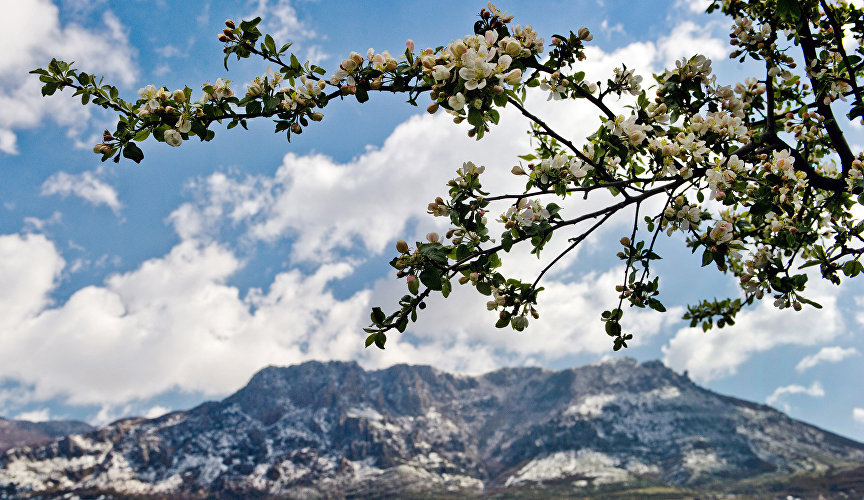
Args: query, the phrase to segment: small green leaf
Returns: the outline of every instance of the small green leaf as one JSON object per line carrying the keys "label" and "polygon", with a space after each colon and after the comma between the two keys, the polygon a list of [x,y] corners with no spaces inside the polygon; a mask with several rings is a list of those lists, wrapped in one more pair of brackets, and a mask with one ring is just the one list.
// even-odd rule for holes
{"label": "small green leaf", "polygon": [[427,267],[421,272],[419,277],[421,282],[430,289],[437,291],[441,291],[443,286],[440,271],[435,268],[431,268]]}
{"label": "small green leaf", "polygon": [[371,319],[373,324],[378,325],[382,325],[386,318],[385,314],[380,307],[373,307],[371,314]]}
{"label": "small green leaf", "polygon": [[140,163],[143,159],[144,156],[142,150],[135,144],[130,142],[125,145],[123,151],[123,156],[136,162],[136,163]]}
{"label": "small green leaf", "polygon": [[386,336],[383,332],[380,332],[376,334],[376,336],[375,341],[374,339],[375,344],[378,348],[383,350],[385,347],[386,340]]}
{"label": "small green leaf", "polygon": [[708,265],[713,261],[714,257],[712,253],[709,249],[707,249],[703,252],[702,259],[702,267],[704,267]]}
{"label": "small green leaf", "polygon": [[369,100],[369,98],[368,93],[366,89],[361,87],[357,87],[355,96],[357,100],[359,103],[363,103]]}
{"label": "small green leaf", "polygon": [[270,53],[276,53],[276,48],[274,40],[271,35],[267,34],[265,37],[265,39],[264,43],[266,47],[270,52]]}

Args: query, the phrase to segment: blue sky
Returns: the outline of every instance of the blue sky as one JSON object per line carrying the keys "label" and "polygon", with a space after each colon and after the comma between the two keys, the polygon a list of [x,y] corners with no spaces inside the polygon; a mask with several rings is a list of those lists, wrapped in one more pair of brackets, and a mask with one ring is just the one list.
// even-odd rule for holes
{"label": "blue sky", "polygon": [[[176,88],[226,76],[237,90],[267,69],[265,64],[245,60],[225,73],[217,36],[225,20],[264,16],[263,26],[280,41],[295,40],[295,52],[331,71],[352,50],[402,51],[407,37],[421,47],[441,45],[469,33],[482,3],[348,2],[265,0],[254,2],[103,2],[31,0],[23,3],[0,0],[4,10],[20,13],[20,21],[0,34],[7,55],[0,63],[0,200],[0,415],[13,418],[78,418],[101,424],[126,415],[154,415],[230,394],[266,364],[286,365],[310,359],[354,359],[370,369],[406,362],[470,372],[524,364],[563,368],[622,356],[660,360],[709,388],[741,398],[771,404],[797,418],[864,441],[862,290],[858,282],[836,287],[814,282],[812,295],[825,305],[824,311],[780,312],[767,303],[743,313],[736,327],[707,333],[688,329],[679,318],[683,306],[702,297],[736,295],[734,282],[700,265],[674,236],[662,242],[661,280],[669,315],[628,312],[629,327],[638,335],[633,348],[613,354],[598,314],[615,303],[614,287],[621,271],[613,254],[626,226],[618,220],[546,278],[540,317],[523,334],[495,329],[483,297],[458,289],[454,300],[435,301],[404,335],[391,337],[386,352],[362,348],[370,306],[391,306],[404,291],[387,266],[396,239],[419,240],[427,231],[447,229],[424,212],[464,160],[486,165],[493,185],[505,189],[517,155],[529,152],[524,122],[508,111],[486,140],[475,142],[442,114],[432,117],[397,96],[374,96],[370,103],[332,102],[322,120],[288,143],[267,122],[253,123],[249,130],[219,130],[213,143],[144,144],[144,163],[101,164],[91,150],[113,116],[81,105],[67,93],[41,99],[37,80],[26,72],[58,56],[116,82],[128,97],[147,84]],[[729,19],[701,14],[698,1],[583,1],[498,4],[546,37],[585,25],[596,35],[583,67],[590,78],[605,80],[622,61],[646,77],[682,57],[702,52],[713,59],[718,78],[731,84],[748,76],[748,69],[726,60]],[[579,141],[599,123],[589,109],[548,104],[538,93],[528,103],[558,129]],[[528,277],[545,263],[518,253],[508,259],[510,270]],[[849,127],[853,144],[864,144],[858,128]]]}

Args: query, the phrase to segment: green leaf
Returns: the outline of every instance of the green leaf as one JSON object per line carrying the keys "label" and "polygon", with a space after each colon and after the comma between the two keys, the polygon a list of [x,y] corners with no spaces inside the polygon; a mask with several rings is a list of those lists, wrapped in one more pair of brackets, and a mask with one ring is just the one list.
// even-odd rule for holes
{"label": "green leaf", "polygon": [[386,339],[386,335],[382,332],[380,332],[376,334],[375,341],[374,339],[375,344],[378,348],[383,350],[385,347]]}
{"label": "green leaf", "polygon": [[809,299],[807,299],[801,296],[798,296],[798,298],[799,302],[810,305],[818,309],[822,309],[823,307],[822,305],[816,302]]}
{"label": "green leaf", "polygon": [[378,325],[382,325],[386,318],[385,314],[380,307],[373,307],[371,314],[371,320],[373,324]]}
{"label": "green leaf", "polygon": [[470,124],[476,127],[482,126],[484,122],[483,118],[483,114],[477,109],[472,107],[469,111],[467,119]]}
{"label": "green leaf", "polygon": [[708,265],[713,261],[714,257],[712,253],[709,249],[707,249],[703,252],[702,259],[702,267],[704,267]]}
{"label": "green leaf", "polygon": [[145,128],[136,133],[134,137],[134,140],[140,142],[146,140],[149,136],[151,131],[147,128]]}
{"label": "green leaf", "polygon": [[500,316],[497,322],[496,321],[495,327],[500,328],[504,328],[508,326],[510,322],[511,316],[510,312],[504,311]]}
{"label": "green leaf", "polygon": [[136,163],[140,163],[143,159],[144,156],[142,150],[135,144],[130,142],[125,145],[123,151],[123,156],[136,162]]}
{"label": "green leaf", "polygon": [[366,89],[362,87],[357,87],[355,96],[356,98],[359,103],[363,103],[369,100],[369,98],[368,93]]}
{"label": "green leaf", "polygon": [[439,242],[433,242],[435,243],[421,244],[417,248],[423,256],[429,259],[442,264],[446,263],[448,259],[449,249],[445,247]]}
{"label": "green leaf", "polygon": [[452,290],[452,285],[449,280],[443,280],[442,283],[442,294],[445,298],[448,297]]}
{"label": "green leaf", "polygon": [[653,298],[649,298],[648,303],[649,307],[659,312],[666,312],[666,308],[665,307],[659,300]]}
{"label": "green leaf", "polygon": [[271,35],[267,34],[265,38],[264,44],[266,47],[270,52],[275,54],[277,52],[274,40]]}
{"label": "green leaf", "polygon": [[439,270],[435,268],[427,267],[421,272],[419,277],[421,282],[430,289],[437,291],[442,291],[442,278]]}
{"label": "green leaf", "polygon": [[509,252],[512,247],[514,243],[514,239],[509,231],[504,233],[503,233],[501,241],[502,248],[505,252]]}

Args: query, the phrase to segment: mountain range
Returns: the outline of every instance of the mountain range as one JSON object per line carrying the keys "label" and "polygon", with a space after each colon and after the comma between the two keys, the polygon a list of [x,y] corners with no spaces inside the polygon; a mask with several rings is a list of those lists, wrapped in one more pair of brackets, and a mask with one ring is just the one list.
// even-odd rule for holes
{"label": "mountain range", "polygon": [[0,454],[0,498],[53,498],[68,494],[138,498],[567,498],[621,495],[637,498],[686,498],[714,494],[855,498],[864,494],[864,445],[795,420],[770,407],[714,393],[656,362],[639,363],[626,359],[557,371],[534,368],[507,368],[476,376],[447,373],[427,366],[398,365],[370,372],[351,362],[312,362],[286,367],[268,367],[257,373],[243,389],[225,399],[153,419],[127,418],[98,429],[77,431],[54,441],[9,449]]}

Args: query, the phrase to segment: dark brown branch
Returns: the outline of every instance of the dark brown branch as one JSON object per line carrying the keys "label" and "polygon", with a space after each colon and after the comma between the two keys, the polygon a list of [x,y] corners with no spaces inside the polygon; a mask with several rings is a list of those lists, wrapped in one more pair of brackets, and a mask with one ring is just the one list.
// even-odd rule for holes
{"label": "dark brown branch", "polygon": [[825,0],[819,0],[833,30],[835,42],[839,52],[840,53],[850,77],[848,82],[852,87],[857,105],[863,108],[861,92],[859,88],[855,77],[854,70],[850,62],[842,42],[842,26],[832,14],[832,10]]}
{"label": "dark brown branch", "polygon": [[[817,94],[815,99],[817,108],[820,114],[825,117],[824,127],[831,141],[832,145],[840,157],[844,176],[851,167],[851,165],[854,160],[854,156],[837,122],[830,105],[824,103],[821,95]],[[808,73],[812,70],[811,65],[811,61],[817,60],[816,48],[812,36],[809,25],[809,21],[805,20],[800,23],[799,30],[800,28],[799,38],[805,58],[806,69]],[[809,76],[814,92],[819,88],[819,84],[815,77]]]}

